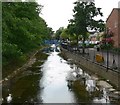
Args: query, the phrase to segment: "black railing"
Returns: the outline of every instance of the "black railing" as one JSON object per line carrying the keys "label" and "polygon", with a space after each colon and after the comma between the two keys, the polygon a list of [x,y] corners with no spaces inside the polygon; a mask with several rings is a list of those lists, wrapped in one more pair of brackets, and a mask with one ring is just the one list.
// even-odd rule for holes
{"label": "black railing", "polygon": [[[106,72],[107,71],[110,69],[117,71],[120,71],[120,66],[118,62],[119,62],[120,58],[120,54],[117,54],[113,52],[107,52],[110,50],[105,49],[107,50],[101,50],[101,48],[98,52],[96,48],[85,48],[85,52],[83,55],[82,50],[82,48],[80,48],[76,49],[75,45],[73,48],[73,46],[69,46],[66,44],[62,43],[61,46],[62,47],[67,50],[71,52],[71,53],[75,53],[78,54],[86,59],[91,61],[92,62],[100,65],[106,68]],[[103,61],[99,62],[96,61],[96,55],[99,54],[102,58],[103,56]]]}

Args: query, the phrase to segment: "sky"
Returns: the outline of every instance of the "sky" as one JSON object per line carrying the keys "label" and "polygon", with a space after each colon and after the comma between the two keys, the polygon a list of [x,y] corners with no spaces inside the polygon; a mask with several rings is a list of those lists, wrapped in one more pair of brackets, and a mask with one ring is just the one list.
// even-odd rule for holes
{"label": "sky", "polygon": [[[55,31],[57,30],[61,27],[67,27],[67,26],[69,22],[68,20],[72,19],[73,18],[72,14],[73,15],[74,4],[73,3],[77,0],[37,0],[38,3],[44,6],[42,10],[42,14],[39,15],[46,21],[48,26],[52,28],[54,32]],[[101,13],[102,11],[104,16],[100,19],[103,19],[105,22],[107,18],[111,12],[113,8],[118,8],[118,3],[120,0],[95,0],[95,4],[97,8],[98,7],[102,8]],[[98,20],[101,17],[97,17]]]}

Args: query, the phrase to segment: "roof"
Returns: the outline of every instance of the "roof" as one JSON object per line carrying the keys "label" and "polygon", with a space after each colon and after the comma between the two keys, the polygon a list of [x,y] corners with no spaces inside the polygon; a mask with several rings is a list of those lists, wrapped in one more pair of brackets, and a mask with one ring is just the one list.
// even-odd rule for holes
{"label": "roof", "polygon": [[120,8],[113,8],[113,9],[108,17],[106,21],[107,22],[111,15],[112,15],[113,11],[118,10],[120,10]]}

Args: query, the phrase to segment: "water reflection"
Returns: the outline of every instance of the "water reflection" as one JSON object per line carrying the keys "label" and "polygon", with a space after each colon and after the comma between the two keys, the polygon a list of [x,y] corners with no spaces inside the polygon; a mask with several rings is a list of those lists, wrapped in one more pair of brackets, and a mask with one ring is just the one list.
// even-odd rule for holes
{"label": "water reflection", "polygon": [[93,103],[110,103],[110,99],[106,88],[102,87],[101,88],[100,90],[97,86],[98,78],[96,76],[90,75],[84,71],[80,68],[78,67],[74,64],[69,67],[71,67],[71,71],[69,72],[68,73],[67,79],[69,88],[72,90],[70,87],[72,83],[71,81],[79,80],[81,83],[82,81],[86,88],[86,92],[87,90],[91,96],[91,98],[94,93],[95,92],[99,91],[99,93],[98,97],[93,97]]}
{"label": "water reflection", "polygon": [[46,53],[56,52],[60,52],[60,48],[54,44],[51,45],[51,46],[43,49],[42,51]]}
{"label": "water reflection", "polygon": [[44,64],[42,69],[43,73],[43,76],[41,80],[40,81],[40,87],[44,87],[42,91],[39,93],[38,94],[38,101],[41,97],[42,98],[42,102],[45,103],[73,103],[77,102],[75,100],[74,94],[68,90],[67,84],[66,80],[67,72],[69,72],[71,68],[70,67],[66,62],[66,61],[59,56],[58,57],[58,52],[52,52],[45,63]]}
{"label": "water reflection", "polygon": [[[72,91],[72,85],[74,81],[79,80],[81,82],[83,82],[83,84],[86,88],[86,92],[87,90],[89,93],[89,95],[91,95],[97,90],[96,81],[97,80],[99,80],[93,76],[90,75],[74,64],[71,63],[72,60],[70,58],[67,63],[67,61],[66,61],[58,55],[60,53],[55,51],[56,47],[54,46],[52,46],[53,50],[50,54],[47,60],[42,67],[43,75],[42,79],[40,81],[40,86],[42,89],[42,91],[38,92],[38,100],[42,98],[42,101],[44,103],[76,103],[76,99]],[[99,96],[101,97],[93,97],[93,103],[108,103],[110,102],[107,93],[105,93],[105,89],[103,89],[102,95]],[[39,101],[40,103],[41,101],[41,100]]]}

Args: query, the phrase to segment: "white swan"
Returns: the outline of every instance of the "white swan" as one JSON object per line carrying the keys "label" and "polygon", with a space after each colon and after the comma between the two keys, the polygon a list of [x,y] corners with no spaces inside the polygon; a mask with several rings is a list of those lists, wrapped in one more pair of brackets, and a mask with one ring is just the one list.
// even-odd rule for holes
{"label": "white swan", "polygon": [[5,99],[7,99],[7,103],[10,103],[12,101],[12,97],[10,93],[9,96]]}

